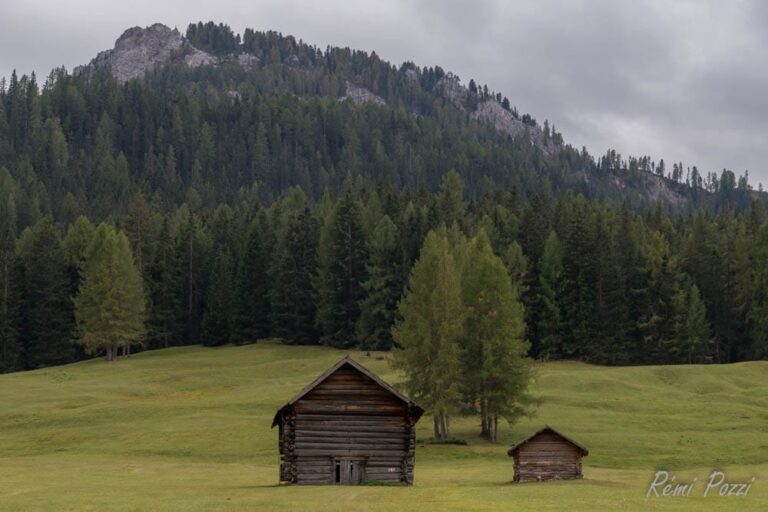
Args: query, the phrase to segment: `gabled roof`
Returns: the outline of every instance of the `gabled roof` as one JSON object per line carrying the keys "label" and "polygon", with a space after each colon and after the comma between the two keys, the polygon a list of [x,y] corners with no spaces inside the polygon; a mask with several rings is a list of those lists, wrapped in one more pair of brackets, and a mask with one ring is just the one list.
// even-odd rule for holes
{"label": "gabled roof", "polygon": [[514,451],[541,434],[548,432],[555,434],[578,449],[582,454],[584,456],[588,455],[588,449],[579,443],[556,430],[548,425],[545,426],[527,437],[513,446],[508,451],[508,456],[512,456]]}
{"label": "gabled roof", "polygon": [[277,411],[272,423],[272,427],[278,424],[283,411],[290,407],[320,384],[335,372],[344,366],[347,365],[373,380],[378,385],[409,406],[414,412],[417,420],[423,414],[424,410],[407,397],[398,391],[369,370],[346,355],[346,356],[339,361],[324,372],[302,390],[288,402]]}

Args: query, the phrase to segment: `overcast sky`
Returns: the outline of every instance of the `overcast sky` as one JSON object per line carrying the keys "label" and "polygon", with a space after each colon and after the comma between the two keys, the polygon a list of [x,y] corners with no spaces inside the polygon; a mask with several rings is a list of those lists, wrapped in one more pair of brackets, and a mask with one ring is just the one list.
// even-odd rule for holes
{"label": "overcast sky", "polygon": [[376,51],[382,58],[398,64],[407,59],[419,65],[438,65],[459,75],[466,84],[472,78],[508,96],[513,105],[541,120],[549,119],[572,145],[585,146],[596,156],[613,147],[624,155],[650,155],[670,162],[679,161],[706,171],[729,168],[739,173],[749,169],[752,182],[768,183],[768,2],[757,0],[654,0],[526,1],[390,0],[324,1],[144,0],[68,0],[60,3],[47,0],[0,1],[0,75],[36,71],[42,78],[54,66],[63,65],[69,69],[89,61],[98,51],[112,47],[116,38],[128,27],[162,22],[183,31],[189,22],[202,20],[228,23],[239,34],[248,26],[258,30],[278,30],[324,48],[327,44]]}

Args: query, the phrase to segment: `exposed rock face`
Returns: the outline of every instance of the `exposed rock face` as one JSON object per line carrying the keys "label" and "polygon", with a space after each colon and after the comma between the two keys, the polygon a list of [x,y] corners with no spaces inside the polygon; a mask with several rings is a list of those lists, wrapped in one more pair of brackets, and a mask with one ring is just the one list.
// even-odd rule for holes
{"label": "exposed rock face", "polygon": [[540,127],[527,125],[511,112],[505,109],[494,99],[486,99],[478,103],[474,110],[469,111],[468,106],[471,92],[461,84],[459,78],[449,72],[435,85],[435,90],[461,111],[469,113],[471,119],[491,125],[497,130],[508,134],[512,137],[527,136],[533,144],[550,154],[556,151],[558,147],[551,138],[545,140],[544,133]]}
{"label": "exposed rock face", "polygon": [[469,92],[460,82],[459,78],[451,73],[448,73],[447,75],[441,78],[435,86],[435,90],[447,99],[458,108],[463,111],[465,111]]}
{"label": "exposed rock face", "polygon": [[145,28],[134,27],[127,30],[118,38],[113,49],[100,52],[91,62],[88,66],[76,68],[75,73],[87,73],[95,69],[108,68],[118,80],[122,82],[139,77],[161,65],[177,60],[181,60],[190,66],[197,66],[216,62],[216,58],[194,47],[176,30],[159,23],[157,23]]}
{"label": "exposed rock face", "polygon": [[349,99],[356,104],[361,104],[371,102],[380,105],[386,105],[386,101],[379,96],[364,88],[358,86],[346,80],[345,85],[345,93],[341,100]]}
{"label": "exposed rock face", "polygon": [[237,55],[237,59],[241,66],[247,71],[251,70],[258,66],[260,59],[256,56],[252,54],[246,53],[241,53]]}
{"label": "exposed rock face", "polygon": [[497,102],[493,100],[488,100],[480,103],[475,111],[470,114],[470,118],[480,121],[488,123],[500,131],[506,132],[514,138],[527,132],[529,127],[520,120],[515,117],[511,112],[505,109]]}
{"label": "exposed rock face", "polygon": [[218,62],[217,58],[205,52],[193,47],[187,43],[188,53],[184,57],[184,62],[190,67],[197,67],[203,65],[214,64]]}

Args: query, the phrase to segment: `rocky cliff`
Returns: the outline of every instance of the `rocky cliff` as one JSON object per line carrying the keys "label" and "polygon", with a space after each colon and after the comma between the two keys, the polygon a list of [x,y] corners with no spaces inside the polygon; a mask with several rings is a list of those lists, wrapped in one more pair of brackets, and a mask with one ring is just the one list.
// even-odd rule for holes
{"label": "rocky cliff", "polygon": [[495,98],[479,99],[475,96],[475,101],[471,101],[473,93],[466,88],[455,75],[449,73],[439,80],[435,87],[435,92],[441,95],[449,101],[457,108],[468,113],[473,120],[491,125],[496,129],[509,135],[513,138],[524,136],[528,137],[533,144],[550,154],[559,149],[560,145],[555,143],[551,138],[546,138],[542,129],[537,125],[527,124],[510,111],[504,108]]}

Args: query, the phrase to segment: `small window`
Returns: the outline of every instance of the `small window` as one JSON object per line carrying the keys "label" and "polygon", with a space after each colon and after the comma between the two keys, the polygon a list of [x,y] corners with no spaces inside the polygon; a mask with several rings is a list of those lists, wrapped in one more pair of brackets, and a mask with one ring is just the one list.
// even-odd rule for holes
{"label": "small window", "polygon": [[338,484],[339,483],[341,483],[341,478],[342,474],[341,467],[341,462],[339,461],[335,461],[335,465],[334,482]]}

